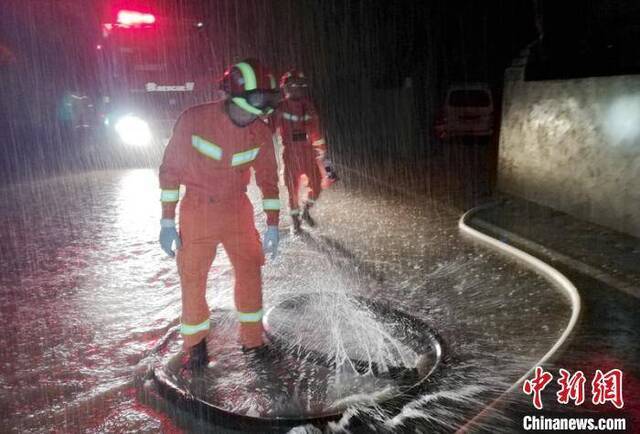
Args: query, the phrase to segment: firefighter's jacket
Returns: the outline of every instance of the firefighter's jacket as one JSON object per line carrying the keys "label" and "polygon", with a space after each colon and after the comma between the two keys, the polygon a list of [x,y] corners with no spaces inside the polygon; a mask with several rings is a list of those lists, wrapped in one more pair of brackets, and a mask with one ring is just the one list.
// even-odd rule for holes
{"label": "firefighter's jacket", "polygon": [[277,226],[280,206],[278,191],[278,176],[271,130],[266,124],[259,119],[242,128],[234,124],[225,111],[224,102],[215,102],[200,105],[187,109],[179,118],[174,128],[172,136],[166,148],[159,172],[159,177],[163,207],[163,218],[174,218],[176,205],[179,199],[179,186],[185,184],[187,191],[193,190],[208,197],[210,201],[224,201],[245,193],[250,179],[250,168],[254,167],[257,183],[263,194],[263,207],[267,215],[267,224]]}

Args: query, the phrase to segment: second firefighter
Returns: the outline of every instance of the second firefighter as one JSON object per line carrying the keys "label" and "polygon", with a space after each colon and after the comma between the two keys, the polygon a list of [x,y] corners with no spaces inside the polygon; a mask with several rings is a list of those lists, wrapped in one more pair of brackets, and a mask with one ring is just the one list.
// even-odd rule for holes
{"label": "second firefighter", "polygon": [[[309,226],[316,226],[310,214],[310,210],[319,197],[322,189],[329,187],[337,178],[331,162],[327,156],[327,145],[321,130],[317,111],[308,93],[308,84],[304,74],[298,71],[292,70],[283,75],[280,82],[280,87],[284,98],[279,105],[275,117],[275,122],[280,139],[283,146],[284,176],[286,186],[288,190],[290,210],[294,232],[299,233],[301,229],[301,222],[305,221]],[[306,178],[308,193],[307,199],[303,202],[300,196],[300,188]]]}

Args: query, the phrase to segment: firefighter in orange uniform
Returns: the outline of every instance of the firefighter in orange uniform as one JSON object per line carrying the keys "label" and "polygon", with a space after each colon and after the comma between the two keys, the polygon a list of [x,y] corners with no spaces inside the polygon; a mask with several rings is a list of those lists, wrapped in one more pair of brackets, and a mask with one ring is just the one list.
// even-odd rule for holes
{"label": "firefighter in orange uniform", "polygon": [[[235,272],[234,298],[240,325],[240,338],[243,349],[247,351],[264,349],[262,317],[262,292],[261,267],[264,263],[264,251],[276,256],[279,239],[278,228],[280,203],[278,192],[278,175],[271,130],[260,118],[271,113],[279,100],[279,93],[274,78],[255,60],[249,59],[231,66],[224,74],[222,85],[228,96],[224,101],[202,104],[186,110],[178,120],[166,149],[159,173],[162,207],[160,242],[164,251],[174,257],[172,246],[176,244],[177,263],[182,289],[182,304],[181,331],[184,342],[183,367],[190,369],[200,368],[208,363],[206,340],[209,329],[209,308],[205,299],[207,276],[219,243],[225,248]],[[255,168],[256,180],[263,193],[263,207],[267,217],[267,226],[262,245],[255,226],[253,208],[246,194],[251,167]],[[179,235],[175,223],[175,211],[179,196],[179,185],[186,186],[186,192],[180,203]]]}
{"label": "firefighter in orange uniform", "polygon": [[[309,211],[319,196],[322,189],[327,188],[337,179],[332,163],[327,157],[327,146],[321,131],[318,115],[314,105],[308,93],[308,85],[304,74],[298,71],[292,70],[283,75],[280,82],[280,87],[284,97],[276,112],[276,124],[284,149],[283,153],[285,182],[288,190],[290,210],[294,232],[299,233],[301,229],[301,219],[311,226],[316,225]],[[304,204],[300,200],[299,191],[302,181],[303,175],[307,177],[309,190],[308,198]]]}

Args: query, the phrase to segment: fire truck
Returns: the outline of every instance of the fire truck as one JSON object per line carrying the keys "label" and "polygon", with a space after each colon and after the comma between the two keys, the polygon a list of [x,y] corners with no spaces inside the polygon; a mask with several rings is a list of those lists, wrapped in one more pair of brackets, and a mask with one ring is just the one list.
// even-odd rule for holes
{"label": "fire truck", "polygon": [[197,10],[197,2],[148,2],[127,0],[123,1],[111,1],[105,6],[104,19],[101,25],[101,35],[96,45],[98,57],[98,93],[97,97],[98,121],[103,143],[98,145],[103,153],[107,147],[111,157],[125,164],[157,164],[175,121],[181,112],[189,106],[215,99],[216,86],[213,48],[207,33],[204,12]]}

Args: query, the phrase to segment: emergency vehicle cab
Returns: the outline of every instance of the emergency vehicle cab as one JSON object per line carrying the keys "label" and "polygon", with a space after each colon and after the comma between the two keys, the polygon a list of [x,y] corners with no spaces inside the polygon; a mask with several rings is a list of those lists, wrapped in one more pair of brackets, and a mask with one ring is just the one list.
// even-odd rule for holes
{"label": "emergency vehicle cab", "polygon": [[157,164],[173,125],[181,112],[189,106],[211,100],[215,91],[213,57],[204,19],[195,8],[187,8],[188,2],[181,2],[178,10],[175,1],[172,8],[162,8],[162,2],[121,1],[111,2],[106,6],[100,39],[96,46],[98,54],[99,96],[98,106],[101,126],[106,134],[105,138],[114,155],[129,162]]}

